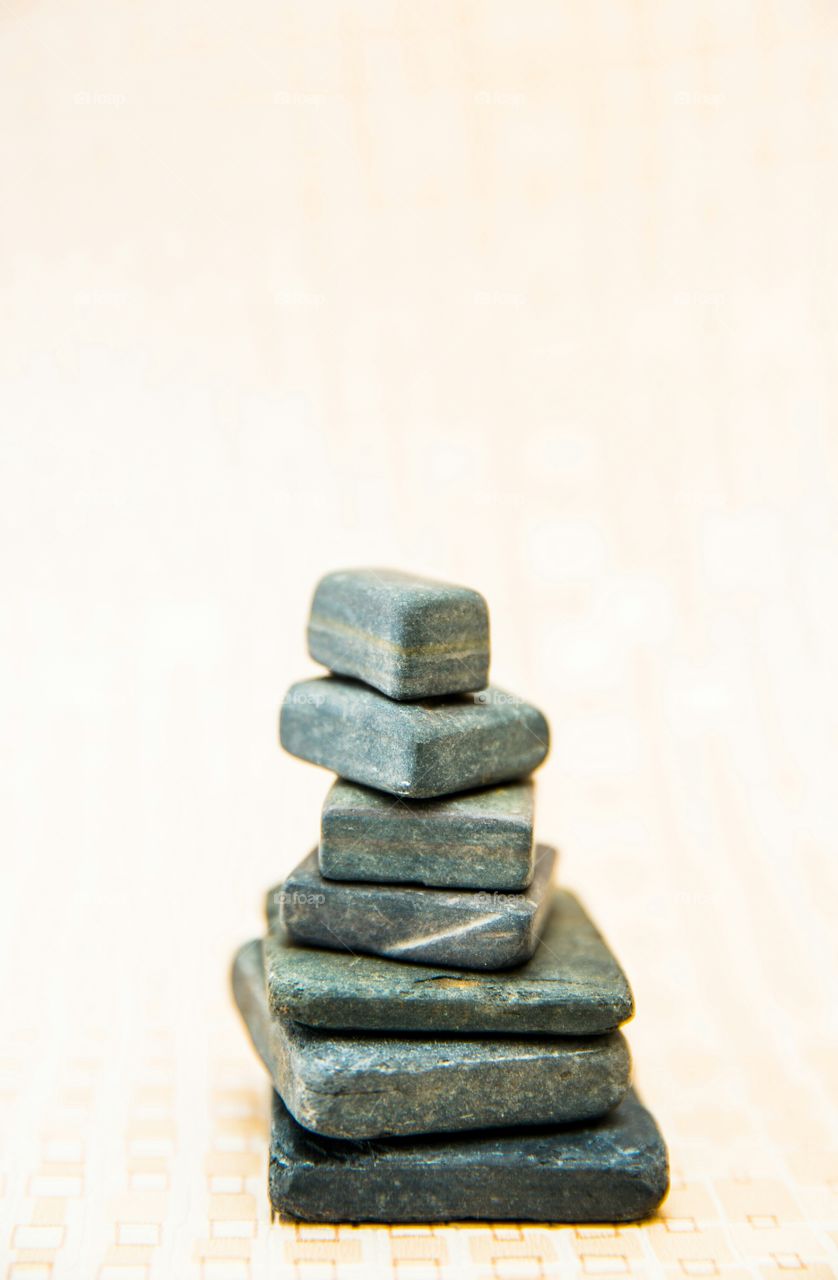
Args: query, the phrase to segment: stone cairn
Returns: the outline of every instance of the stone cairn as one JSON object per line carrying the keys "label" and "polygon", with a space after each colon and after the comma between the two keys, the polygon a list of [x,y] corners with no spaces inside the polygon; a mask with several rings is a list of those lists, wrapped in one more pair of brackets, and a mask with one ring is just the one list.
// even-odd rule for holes
{"label": "stone cairn", "polygon": [[267,936],[241,947],[232,967],[235,1000],[274,1087],[268,1191],[274,1208],[299,1219],[324,1222],[426,1222],[474,1219],[558,1222],[631,1221],[650,1215],[668,1189],[667,1153],[656,1123],[632,1090],[630,1052],[619,1028],[633,1013],[631,988],[613,955],[575,895],[552,884],[556,851],[533,839],[533,771],[548,754],[549,725],[537,708],[488,684],[489,630],[487,604],[478,592],[393,571],[353,570],[328,574],[315,590],[308,627],[309,653],[333,674],[293,684],[281,707],[280,742],[289,753],[337,773],[323,806],[319,844],[267,898]]}

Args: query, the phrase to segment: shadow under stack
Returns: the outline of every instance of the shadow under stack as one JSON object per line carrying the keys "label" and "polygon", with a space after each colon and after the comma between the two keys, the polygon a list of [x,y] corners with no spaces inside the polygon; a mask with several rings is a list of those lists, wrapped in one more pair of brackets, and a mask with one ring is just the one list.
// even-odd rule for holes
{"label": "shadow under stack", "polygon": [[529,776],[548,754],[549,725],[535,706],[488,685],[489,629],[487,605],[478,592],[388,570],[355,570],[328,574],[316,588],[308,629],[309,654],[334,674],[294,684],[281,706],[280,741],[287,752],[337,773],[323,806],[319,844],[267,898],[268,934],[238,951],[232,975],[236,1001],[274,1086],[269,1185],[273,1207],[303,1220],[326,1222],[427,1222],[472,1219],[558,1222],[627,1221],[644,1218],[658,1206],[668,1186],[667,1153],[655,1121],[631,1090],[631,1060],[620,1026],[633,1012],[632,992],[618,963],[576,896],[553,884],[556,850],[533,840],[534,786]]}

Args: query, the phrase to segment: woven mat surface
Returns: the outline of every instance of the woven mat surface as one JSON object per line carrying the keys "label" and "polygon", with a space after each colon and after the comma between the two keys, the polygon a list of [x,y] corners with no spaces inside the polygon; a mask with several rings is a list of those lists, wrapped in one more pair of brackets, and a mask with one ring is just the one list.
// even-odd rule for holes
{"label": "woven mat surface", "polygon": [[[3,884],[0,935],[3,980],[0,1199],[4,1279],[263,1280],[267,1277],[691,1277],[828,1280],[838,1264],[836,726],[838,419],[835,243],[838,9],[831,3],[491,0],[223,5],[214,0],[160,0],[104,8],[90,0],[9,0],[0,7],[1,136],[0,419]],[[308,673],[302,624],[318,574],[354,562],[413,567],[480,587],[491,601],[496,681],[539,702],[553,723],[554,749],[539,777],[538,835],[561,845],[560,876],[580,892],[629,972],[639,1011],[629,1030],[639,1085],[670,1141],[674,1188],[658,1220],[627,1229],[531,1226],[311,1227],[270,1220],[266,1191],[267,1084],[231,1007],[226,976],[234,946],[261,929],[261,897],[313,844],[327,776],[279,754],[273,717],[286,685]]]}

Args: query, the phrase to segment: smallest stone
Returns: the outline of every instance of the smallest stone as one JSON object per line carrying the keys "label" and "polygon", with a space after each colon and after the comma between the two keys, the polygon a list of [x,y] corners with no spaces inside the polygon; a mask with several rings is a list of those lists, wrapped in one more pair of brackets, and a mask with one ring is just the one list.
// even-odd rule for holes
{"label": "smallest stone", "polygon": [[475,590],[389,569],[357,569],[332,572],[319,581],[313,598],[307,632],[309,655],[337,674],[357,678],[395,700],[404,701],[481,690],[488,684],[489,656],[489,621],[486,600]]}

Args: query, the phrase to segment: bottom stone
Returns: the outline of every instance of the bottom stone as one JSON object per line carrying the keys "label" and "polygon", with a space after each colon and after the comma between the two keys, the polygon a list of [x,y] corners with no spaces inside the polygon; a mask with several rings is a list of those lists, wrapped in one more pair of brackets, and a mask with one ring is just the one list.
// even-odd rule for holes
{"label": "bottom stone", "polygon": [[654,1213],[669,1188],[667,1151],[655,1120],[632,1092],[615,1110],[599,1121],[562,1128],[513,1129],[356,1143],[319,1137],[300,1127],[274,1093],[269,1175],[270,1198],[274,1209],[306,1221],[336,1223],[347,1222],[422,1223],[468,1220],[568,1223],[637,1221]]}

